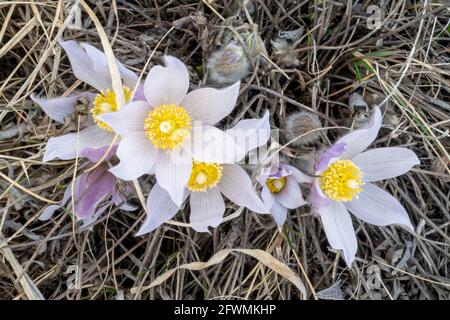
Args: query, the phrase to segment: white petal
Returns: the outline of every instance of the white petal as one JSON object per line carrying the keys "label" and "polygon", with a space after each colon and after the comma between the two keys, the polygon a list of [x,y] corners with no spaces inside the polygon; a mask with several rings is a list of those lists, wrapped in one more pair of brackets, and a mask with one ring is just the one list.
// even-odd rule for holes
{"label": "white petal", "polygon": [[282,191],[274,195],[276,201],[280,203],[285,207],[290,209],[294,209],[299,207],[305,204],[305,200],[303,198],[301,190],[297,182],[294,177],[288,176],[286,179],[286,184]]}
{"label": "white petal", "polygon": [[168,192],[172,199],[177,205],[181,206],[183,199],[183,195],[185,191],[185,187],[190,177],[192,169],[192,159],[184,152],[177,154],[176,150],[171,152],[164,151],[160,151],[155,167],[156,178],[160,186]]}
{"label": "white petal", "polygon": [[152,170],[157,158],[158,152],[143,132],[134,132],[124,137],[120,143],[117,150],[117,155],[121,162],[116,166],[110,169],[113,174],[119,178],[127,181],[136,179],[145,174],[148,174]]}
{"label": "white petal", "polygon": [[231,164],[229,165],[224,165],[223,168],[221,181],[219,182],[218,186],[220,190],[226,197],[237,205],[246,207],[257,213],[269,213],[269,210],[265,206],[261,200],[256,194],[250,178],[246,172],[238,165]]}
{"label": "white petal", "polygon": [[63,160],[67,160],[76,158],[78,148],[78,155],[83,149],[88,148],[97,149],[111,144],[114,134],[106,131],[95,125],[94,126],[90,126],[82,130],[78,133],[70,133],[62,136],[50,138],[47,143],[45,153],[43,159],[44,162],[57,158]]}
{"label": "white petal", "polygon": [[72,40],[67,41],[58,41],[65,51],[71,64],[72,70],[75,76],[82,81],[85,82],[100,91],[102,90],[111,88],[111,82],[108,70],[100,61],[92,61],[91,59],[84,49],[76,42]]}
{"label": "white petal", "polygon": [[375,185],[368,182],[364,187],[358,198],[345,204],[348,210],[357,217],[369,223],[380,226],[395,224],[401,225],[411,231],[414,230],[409,217],[406,211],[399,201],[387,192]]}
{"label": "white petal", "polygon": [[144,85],[144,93],[147,100],[151,106],[155,107],[164,104],[175,104],[179,105],[180,103],[186,95],[189,87],[189,75],[186,67],[183,62],[176,58],[171,56],[164,56],[166,67],[158,66],[154,66],[150,71],[146,78]]}
{"label": "white petal", "polygon": [[176,205],[171,199],[168,193],[157,184],[156,183],[148,195],[147,202],[147,215],[146,219],[140,228],[136,235],[136,236],[140,236],[150,232],[154,230],[167,221],[173,218],[179,210],[179,206]]}
{"label": "white petal", "polygon": [[290,165],[284,164],[282,166],[285,171],[290,175],[299,183],[308,183],[312,182],[313,178],[307,175],[298,169]]}
{"label": "white petal", "polygon": [[248,119],[240,121],[236,124],[233,128],[226,130],[226,133],[234,138],[236,143],[240,148],[241,152],[238,156],[235,162],[242,160],[249,151],[266,144],[270,137],[271,127],[270,129],[269,113],[267,110],[262,119]]}
{"label": "white petal", "polygon": [[322,207],[319,212],[329,244],[335,249],[339,249],[343,251],[345,260],[348,266],[351,266],[356,254],[357,248],[357,240],[350,215],[342,203],[338,202],[332,202],[330,206]]}
{"label": "white petal", "polygon": [[46,99],[40,98],[33,94],[31,94],[30,98],[43,109],[44,112],[52,119],[61,123],[64,123],[64,118],[74,112],[76,104],[80,96],[81,95],[76,95],[68,97],[61,97],[50,99]]}
{"label": "white petal", "polygon": [[147,102],[143,101],[135,101],[129,103],[122,107],[119,111],[115,112],[105,113],[99,116],[98,118],[113,128],[116,133],[122,135],[126,135],[135,132],[144,132],[144,123],[146,119],[151,108]]}
{"label": "white petal", "polygon": [[239,147],[235,142],[233,138],[221,130],[211,126],[206,126],[202,127],[194,127],[191,138],[193,150],[190,151],[194,160],[201,162],[228,163],[234,163],[238,155],[242,153]]}
{"label": "white petal", "polygon": [[261,198],[266,208],[270,209],[274,205],[275,199],[275,198],[268,188],[264,183],[262,189],[261,194]]}
{"label": "white petal", "polygon": [[346,149],[344,153],[341,157],[341,159],[350,159],[365,150],[376,138],[381,127],[382,121],[382,116],[379,107],[375,107],[373,114],[369,123],[365,128],[355,130],[338,140],[335,144],[344,143],[347,145]]}
{"label": "white petal", "polygon": [[277,224],[277,225],[281,227],[285,222],[287,217],[288,209],[279,203],[277,202],[275,202],[270,211],[273,217]]}
{"label": "white petal", "polygon": [[390,147],[386,148],[380,148],[369,150],[355,156],[352,160],[361,170],[363,174],[363,180],[367,182],[378,181],[399,176],[409,171],[411,167],[420,163],[420,162],[415,153],[409,149],[397,147]]}
{"label": "white petal", "polygon": [[240,82],[236,82],[236,83],[228,87],[222,89],[204,88],[196,89],[185,96],[181,103],[181,106],[185,107],[192,118],[196,121],[202,121],[202,125],[213,125],[225,118],[233,109],[235,107],[239,91]]}
{"label": "white petal", "polygon": [[[105,53],[89,44],[85,43],[80,43],[80,46],[84,48],[87,54],[91,60],[94,66],[95,72],[104,72],[105,74],[104,76],[111,81],[109,69]],[[119,70],[120,75],[124,83],[128,88],[133,89],[139,77],[133,72],[128,69],[119,61],[116,58],[115,61]]]}
{"label": "white petal", "polygon": [[219,190],[215,187],[204,192],[191,192],[190,199],[191,214],[190,215],[190,221],[192,228],[198,232],[208,232],[208,227],[210,226],[214,228],[218,226],[221,222],[225,211],[225,204]]}

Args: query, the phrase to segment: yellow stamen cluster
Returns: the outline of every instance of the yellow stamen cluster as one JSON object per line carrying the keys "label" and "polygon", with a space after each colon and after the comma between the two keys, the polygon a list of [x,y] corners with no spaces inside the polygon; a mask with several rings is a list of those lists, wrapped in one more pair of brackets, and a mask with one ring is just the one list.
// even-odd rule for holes
{"label": "yellow stamen cluster", "polygon": [[215,163],[208,163],[198,162],[194,161],[190,178],[188,182],[188,190],[200,192],[205,191],[209,188],[215,187],[221,179],[222,175],[222,165]]}
{"label": "yellow stamen cluster", "polygon": [[183,107],[172,104],[164,104],[153,109],[146,118],[144,128],[147,136],[152,142],[155,147],[161,149],[173,149],[181,145],[184,140],[188,137],[192,126],[191,122],[192,122],[191,118]]}
{"label": "yellow stamen cluster", "polygon": [[321,188],[327,197],[332,200],[345,202],[350,201],[362,191],[361,185],[363,185],[362,178],[362,173],[359,168],[351,160],[338,160],[332,164],[325,170],[322,172],[321,179]]}
{"label": "yellow stamen cluster", "polygon": [[283,177],[279,178],[268,178],[266,181],[266,185],[269,189],[271,193],[278,193],[282,191],[286,184],[286,177]]}
{"label": "yellow stamen cluster", "polygon": [[[99,127],[112,133],[113,129],[105,123],[99,120],[98,116],[105,113],[115,112],[119,110],[118,109],[116,101],[116,97],[114,91],[107,89],[108,90],[103,90],[98,94],[96,96],[93,103],[93,107],[90,112],[91,112],[94,120]],[[126,104],[131,100],[132,92],[127,86],[123,86],[123,92]]]}

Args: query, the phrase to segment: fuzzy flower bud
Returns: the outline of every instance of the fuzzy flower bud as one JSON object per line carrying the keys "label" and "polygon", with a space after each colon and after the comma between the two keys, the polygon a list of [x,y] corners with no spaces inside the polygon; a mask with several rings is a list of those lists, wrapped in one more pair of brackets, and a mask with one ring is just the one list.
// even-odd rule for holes
{"label": "fuzzy flower bud", "polygon": [[231,43],[213,53],[208,60],[207,65],[211,79],[218,83],[227,84],[239,81],[247,75],[249,68],[249,62],[243,48],[233,43]]}
{"label": "fuzzy flower bud", "polygon": [[[315,143],[320,139],[321,135],[321,131],[311,131],[315,129],[321,128],[321,124],[319,119],[316,114],[304,111],[294,113],[288,116],[286,120],[286,126],[284,131],[286,142],[291,142],[291,146],[297,146],[297,147]],[[302,136],[301,139],[297,137]]]}

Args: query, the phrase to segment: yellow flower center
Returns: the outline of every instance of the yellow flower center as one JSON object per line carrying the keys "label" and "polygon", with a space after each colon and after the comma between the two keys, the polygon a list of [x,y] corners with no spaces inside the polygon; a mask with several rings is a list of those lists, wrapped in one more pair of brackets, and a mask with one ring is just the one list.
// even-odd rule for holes
{"label": "yellow flower center", "polygon": [[190,178],[188,182],[188,189],[192,191],[205,191],[209,188],[215,187],[221,179],[222,175],[222,165],[215,163],[208,163],[198,162],[194,161]]}
{"label": "yellow flower center", "polygon": [[286,184],[286,177],[282,177],[280,178],[268,178],[266,181],[266,185],[269,189],[271,193],[278,193],[281,191],[282,191]]}
{"label": "yellow flower center", "polygon": [[327,169],[322,172],[321,181],[321,187],[326,196],[330,199],[336,201],[341,201],[345,202],[350,201],[362,191],[361,185],[363,185],[362,178],[362,173],[359,168],[351,160],[338,160],[330,165]]}
{"label": "yellow flower center", "polygon": [[183,107],[172,104],[165,104],[157,107],[150,111],[148,117],[146,118],[144,128],[147,136],[152,142],[156,148],[165,149],[173,149],[181,145],[184,140],[189,136],[192,121],[191,118]]}
{"label": "yellow flower center", "polygon": [[[98,94],[96,96],[93,103],[93,107],[90,112],[91,112],[94,120],[99,127],[112,133],[113,129],[105,123],[99,120],[98,116],[105,113],[115,112],[119,110],[118,109],[116,101],[116,97],[114,91],[108,89],[105,91],[103,90]],[[127,86],[123,86],[123,92],[126,104],[131,100],[132,92]]]}

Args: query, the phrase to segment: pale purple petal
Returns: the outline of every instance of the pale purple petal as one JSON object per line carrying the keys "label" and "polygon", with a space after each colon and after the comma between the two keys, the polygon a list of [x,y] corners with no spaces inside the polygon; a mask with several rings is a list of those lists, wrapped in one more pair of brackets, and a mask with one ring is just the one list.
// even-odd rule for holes
{"label": "pale purple petal", "polygon": [[280,203],[285,207],[290,209],[294,209],[299,207],[305,204],[305,200],[303,198],[301,190],[295,178],[288,176],[286,179],[286,184],[284,188],[278,193],[274,194],[275,200]]}
{"label": "pale purple petal", "polygon": [[240,166],[233,164],[223,165],[222,177],[218,185],[221,192],[230,200],[239,206],[243,206],[257,213],[269,213],[269,211],[261,200],[256,194],[249,176]]}
{"label": "pale purple petal", "polygon": [[[111,83],[110,73],[105,53],[89,44],[85,43],[80,43],[80,46],[84,49],[91,60],[93,64],[95,72],[104,73],[104,77],[108,79]],[[138,76],[133,72],[125,67],[119,60],[115,59],[120,75],[123,80],[124,85],[131,89],[133,89],[137,82]],[[113,87],[110,85],[110,89]]]}
{"label": "pale purple petal", "polygon": [[115,177],[108,171],[108,167],[106,163],[100,165],[93,170],[82,174],[79,179],[74,190],[75,212],[80,220],[92,217],[98,204],[112,194],[115,182]]}
{"label": "pale purple petal", "polygon": [[[144,123],[146,118],[147,118],[151,108],[147,102],[143,101],[135,101],[127,104],[122,107],[120,111],[115,112],[105,113],[97,117],[100,118],[99,119],[111,127],[118,134],[122,135],[126,135],[139,132],[144,132]],[[151,142],[148,140],[149,144]]]}
{"label": "pale purple petal", "polygon": [[311,185],[311,190],[308,197],[308,201],[311,205],[313,209],[316,213],[319,212],[320,208],[328,206],[330,206],[331,202],[320,189],[317,178],[315,179]]}
{"label": "pale purple petal", "polygon": [[50,99],[46,99],[38,97],[34,94],[31,94],[30,98],[43,109],[44,112],[52,119],[61,123],[64,123],[64,118],[71,114],[75,111],[75,107],[80,96],[79,94],[74,96],[66,97],[59,97]]}
{"label": "pale purple petal", "polygon": [[175,204],[181,206],[186,185],[190,177],[192,169],[192,160],[186,152],[178,152],[174,150],[171,152],[163,151],[159,152],[158,161],[156,162],[155,169],[156,178],[159,185],[168,192]]}
{"label": "pale purple petal", "polygon": [[381,127],[382,121],[382,115],[379,107],[375,107],[372,116],[368,125],[364,128],[355,130],[352,132],[339,139],[336,143],[344,143],[347,145],[347,149],[341,157],[341,159],[351,159],[358,154],[365,150],[376,138]]}
{"label": "pale purple petal", "polygon": [[293,177],[298,183],[309,183],[312,181],[312,177],[309,176],[304,173],[298,169],[290,165],[285,164],[281,164],[281,166],[287,173],[287,175],[289,175]]}
{"label": "pale purple petal", "polygon": [[236,143],[239,147],[240,152],[235,160],[236,163],[242,160],[248,152],[265,144],[266,144],[270,137],[271,127],[270,129],[269,113],[267,110],[264,115],[261,119],[248,119],[239,121],[233,128],[226,130],[226,134],[232,136]]}
{"label": "pale purple petal", "polygon": [[355,156],[352,160],[360,169],[363,174],[363,181],[368,182],[383,180],[399,176],[407,172],[415,165],[420,164],[420,162],[415,153],[409,149],[397,147],[390,147],[386,148],[380,148],[369,150]]}
{"label": "pale purple petal", "polygon": [[236,83],[228,87],[222,89],[204,88],[196,89],[185,96],[181,103],[181,106],[185,107],[192,119],[196,121],[201,121],[203,125],[213,125],[217,123],[227,116],[235,107],[239,91],[240,82],[236,82]]}
{"label": "pale purple petal", "polygon": [[409,217],[406,211],[399,201],[387,192],[375,185],[370,183],[368,183],[363,186],[363,191],[358,195],[359,197],[350,202],[345,203],[346,208],[357,217],[366,222],[380,226],[384,226],[394,224],[401,225],[412,232],[414,230]]}
{"label": "pale purple petal", "polygon": [[[139,84],[134,94],[132,101],[146,101],[145,95],[144,92],[144,86],[143,84]],[[132,87],[131,89],[133,89]]]}
{"label": "pale purple petal", "polygon": [[[154,230],[164,223],[173,218],[179,210],[179,206],[174,203],[171,198],[167,191],[162,188],[157,184],[155,184],[152,189],[147,199],[147,214],[146,219],[140,228],[136,235],[136,236],[140,236],[148,233]],[[187,195],[185,192],[184,199],[185,199]]]}
{"label": "pale purple petal", "polygon": [[79,229],[80,231],[91,230],[92,230],[93,226],[94,226],[93,223],[97,221],[103,214],[103,213],[111,208],[111,204],[106,204],[104,205],[96,208],[93,214],[79,221],[81,221],[81,225]]}
{"label": "pale purple petal", "polygon": [[45,208],[41,214],[38,219],[41,221],[46,221],[50,219],[54,214],[54,212],[63,207],[60,205],[56,205],[56,204],[54,205],[50,205]]}
{"label": "pale purple petal", "polygon": [[118,165],[110,169],[113,174],[119,178],[128,181],[136,179],[145,174],[147,174],[152,170],[158,155],[158,150],[154,148],[152,144],[143,132],[134,132],[124,137],[120,143],[116,153],[121,162]]}
{"label": "pale purple petal", "polygon": [[193,127],[191,140],[192,142],[191,146],[194,150],[189,150],[195,160],[200,162],[227,163],[234,163],[237,155],[242,153],[239,146],[235,142],[233,138],[221,130],[211,126],[206,126],[202,127]]}
{"label": "pale purple petal", "polygon": [[176,58],[171,56],[165,56],[164,58],[166,66],[154,66],[148,74],[144,83],[144,93],[147,100],[151,106],[155,107],[164,104],[174,104],[179,105],[185,96],[189,88],[189,75],[186,67],[183,62]]}
{"label": "pale purple petal", "polygon": [[83,48],[83,47],[73,40],[65,41],[60,40],[59,43],[65,51],[71,64],[72,70],[75,76],[82,81],[90,85],[100,91],[111,88],[111,82],[109,73],[107,68],[105,69],[104,65],[92,60]]}
{"label": "pale purple petal", "polygon": [[[91,162],[95,163],[99,161],[104,157],[110,146],[109,145],[101,148],[96,149],[90,148],[84,148],[84,149],[80,151],[80,157],[88,158]],[[112,146],[107,155],[104,159],[108,159],[116,154],[116,152],[118,145],[113,145],[115,146]]]}
{"label": "pale purple petal", "polygon": [[275,202],[271,208],[270,210],[273,217],[277,224],[277,225],[281,227],[285,222],[287,217],[288,209],[281,204],[277,202]]}
{"label": "pale purple petal", "polygon": [[190,223],[193,229],[199,232],[208,232],[208,227],[210,226],[214,228],[218,226],[222,221],[225,210],[225,205],[221,194],[217,187],[215,187],[204,192],[191,192],[190,199],[191,214],[190,215]]}
{"label": "pale purple petal", "polygon": [[335,143],[335,144],[331,146],[328,150],[319,157],[319,159],[315,165],[315,169],[317,172],[321,172],[326,169],[330,165],[341,157],[345,152],[348,146],[344,143]]}
{"label": "pale purple petal", "polygon": [[76,158],[78,149],[79,157],[81,150],[88,148],[97,149],[105,146],[109,146],[113,140],[114,134],[113,134],[102,129],[95,125],[86,128],[77,133],[70,133],[62,136],[50,138],[47,143],[43,161],[46,162],[56,158],[63,160],[67,160]]}
{"label": "pale purple petal", "polygon": [[320,208],[320,215],[329,244],[335,249],[339,249],[343,251],[345,260],[348,266],[351,266],[356,254],[357,248],[357,240],[350,215],[342,203],[333,201],[330,206]]}

